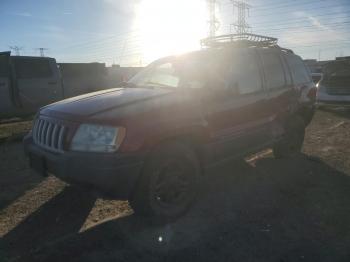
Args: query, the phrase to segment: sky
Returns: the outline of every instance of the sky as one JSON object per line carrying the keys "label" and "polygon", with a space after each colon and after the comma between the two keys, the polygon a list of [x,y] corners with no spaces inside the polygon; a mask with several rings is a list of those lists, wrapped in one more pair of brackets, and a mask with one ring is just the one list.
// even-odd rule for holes
{"label": "sky", "polygon": [[[56,58],[60,62],[103,62],[108,65],[117,64],[124,66],[144,66],[153,60],[163,56],[199,49],[199,40],[207,36],[208,32],[208,15],[206,0],[54,0],[0,0],[0,18],[1,28],[0,49],[4,51],[9,50],[11,45],[21,47],[21,55],[39,55],[37,48],[42,47],[46,48],[45,55]],[[335,56],[350,55],[350,0],[246,0],[250,7],[246,20],[250,26],[249,32],[266,35],[279,38],[279,46],[292,49],[305,59],[319,59],[323,60],[334,59]],[[234,28],[229,25],[235,22],[237,11],[233,9],[230,0],[217,0],[216,13],[219,24],[216,34],[234,33]]]}

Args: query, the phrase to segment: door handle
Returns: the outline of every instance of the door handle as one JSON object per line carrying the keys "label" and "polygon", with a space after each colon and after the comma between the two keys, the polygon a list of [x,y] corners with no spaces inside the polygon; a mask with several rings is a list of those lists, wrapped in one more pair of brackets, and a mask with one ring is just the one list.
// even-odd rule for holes
{"label": "door handle", "polygon": [[48,84],[53,85],[53,84],[57,84],[57,82],[55,81],[52,81],[48,82]]}

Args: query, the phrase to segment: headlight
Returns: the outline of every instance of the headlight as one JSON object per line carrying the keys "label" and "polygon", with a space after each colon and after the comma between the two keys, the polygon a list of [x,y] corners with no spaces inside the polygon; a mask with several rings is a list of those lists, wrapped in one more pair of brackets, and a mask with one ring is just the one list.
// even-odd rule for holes
{"label": "headlight", "polygon": [[117,127],[103,126],[91,124],[81,124],[74,136],[71,143],[70,149],[73,151],[96,152],[115,152],[118,148],[122,142],[125,136],[125,128],[121,127]]}

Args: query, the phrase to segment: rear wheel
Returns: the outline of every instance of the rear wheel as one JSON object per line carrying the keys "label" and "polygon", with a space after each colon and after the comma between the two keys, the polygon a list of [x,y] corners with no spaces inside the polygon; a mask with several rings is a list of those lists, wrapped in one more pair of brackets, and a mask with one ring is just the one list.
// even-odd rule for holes
{"label": "rear wheel", "polygon": [[200,172],[199,163],[195,154],[188,146],[177,142],[172,142],[159,146],[154,152],[146,165],[143,173],[129,202],[136,214],[159,218],[158,219],[163,222],[176,218],[188,210],[195,199],[197,193],[199,176]]}
{"label": "rear wheel", "polygon": [[295,156],[301,152],[305,134],[305,125],[304,120],[300,117],[295,117],[288,122],[286,128],[286,132],[282,139],[274,145],[273,150],[274,156],[277,158],[282,158],[291,157]]}

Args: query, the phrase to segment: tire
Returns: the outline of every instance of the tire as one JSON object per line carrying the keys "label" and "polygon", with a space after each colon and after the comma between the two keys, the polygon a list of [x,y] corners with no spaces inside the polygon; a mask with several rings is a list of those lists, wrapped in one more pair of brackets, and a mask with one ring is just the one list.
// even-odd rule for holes
{"label": "tire", "polygon": [[304,120],[300,117],[296,117],[287,122],[286,128],[286,132],[282,139],[276,143],[273,147],[273,153],[276,158],[284,158],[293,157],[300,154],[302,147],[305,135],[305,124]]}
{"label": "tire", "polygon": [[140,215],[148,217],[155,218],[157,222],[168,222],[184,214],[191,206],[197,195],[200,172],[199,162],[193,150],[184,144],[177,142],[169,142],[158,147],[153,153],[147,162],[143,172],[129,201],[136,215]]}

